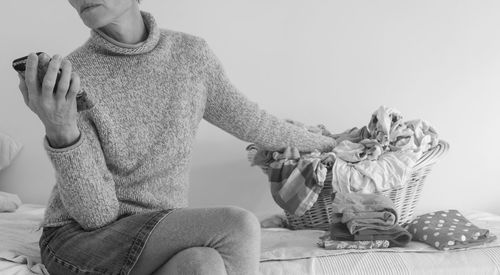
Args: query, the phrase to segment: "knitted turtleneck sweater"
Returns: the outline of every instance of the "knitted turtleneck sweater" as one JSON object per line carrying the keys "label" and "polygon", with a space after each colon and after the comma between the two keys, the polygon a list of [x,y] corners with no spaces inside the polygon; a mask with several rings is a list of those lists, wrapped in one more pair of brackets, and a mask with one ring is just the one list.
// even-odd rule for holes
{"label": "knitted turtleneck sweater", "polygon": [[141,12],[148,31],[147,41],[134,45],[125,45],[93,30],[88,41],[67,57],[82,80],[82,87],[87,93],[87,97],[93,107],[78,113],[78,126],[81,132],[80,138],[74,145],[60,149],[51,148],[45,137],[44,146],[55,169],[56,179],[41,226],[61,226],[74,220],[87,230],[96,229],[115,221],[119,216],[163,209],[187,207],[188,175],[193,141],[202,118],[239,139],[261,145],[265,148],[279,150],[287,146],[298,147],[301,151],[331,150],[335,143],[333,139],[310,132],[279,119],[260,109],[256,103],[250,101],[235,88],[226,76],[220,63],[203,39],[188,34],[158,28],[151,14]]}

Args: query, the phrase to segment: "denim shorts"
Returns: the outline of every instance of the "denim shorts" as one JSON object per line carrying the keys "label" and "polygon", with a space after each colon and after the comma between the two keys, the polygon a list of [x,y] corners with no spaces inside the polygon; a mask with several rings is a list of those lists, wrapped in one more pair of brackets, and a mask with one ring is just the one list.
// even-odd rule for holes
{"label": "denim shorts", "polygon": [[44,227],[39,243],[42,262],[51,275],[66,274],[121,274],[125,275],[129,273],[137,261],[152,231],[158,223],[174,209],[168,209],[120,217],[113,223],[92,231],[86,231],[76,222],[57,227]]}

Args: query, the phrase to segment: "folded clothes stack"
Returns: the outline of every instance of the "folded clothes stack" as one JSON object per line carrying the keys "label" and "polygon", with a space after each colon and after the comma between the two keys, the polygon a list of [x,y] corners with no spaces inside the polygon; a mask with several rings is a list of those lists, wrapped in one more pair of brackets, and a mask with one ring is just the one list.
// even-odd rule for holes
{"label": "folded clothes stack", "polygon": [[410,223],[407,227],[408,230],[413,236],[414,241],[418,241],[426,243],[440,250],[449,250],[467,248],[490,242],[496,239],[495,235],[489,233],[489,230],[480,228],[474,225],[457,210],[445,210],[424,214],[419,216]]}
{"label": "folded clothes stack", "polygon": [[361,249],[380,248],[398,246],[406,246],[411,240],[411,234],[399,225],[397,224],[398,218],[393,202],[386,196],[378,194],[346,193],[334,193],[332,203],[332,220],[329,232],[320,238],[319,245],[327,249]]}

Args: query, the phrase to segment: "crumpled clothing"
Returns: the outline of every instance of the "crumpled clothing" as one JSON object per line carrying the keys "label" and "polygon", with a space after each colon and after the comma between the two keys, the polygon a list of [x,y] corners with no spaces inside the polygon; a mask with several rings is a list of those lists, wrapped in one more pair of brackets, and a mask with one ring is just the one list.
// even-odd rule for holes
{"label": "crumpled clothing", "polygon": [[365,139],[357,143],[352,142],[348,140],[344,140],[338,144],[333,150],[337,157],[347,162],[355,163],[364,160],[377,160],[384,150],[377,140]]}
{"label": "crumpled clothing", "polygon": [[418,152],[425,152],[438,144],[438,135],[434,128],[426,121],[419,119],[404,122],[402,114],[398,111],[392,108],[381,106],[373,113],[368,126],[372,139],[376,139],[382,146],[386,150],[394,151],[403,150]]}
{"label": "crumpled clothing", "polygon": [[362,140],[371,138],[371,134],[367,127],[363,126],[364,127],[360,128],[355,127],[347,130],[339,134],[337,134],[329,135],[333,138],[339,143],[345,140],[347,140],[351,142],[356,143],[360,142]]}
{"label": "crumpled clothing", "polygon": [[319,237],[319,239],[317,243],[319,247],[321,247],[330,250],[351,249],[355,249],[360,250],[369,249],[388,248],[390,243],[388,240],[384,240],[362,241],[344,241],[332,240],[328,232],[324,235]]}
{"label": "crumpled clothing", "polygon": [[402,186],[411,175],[412,169],[418,159],[420,158],[421,154],[404,151],[385,152],[376,160],[364,160],[357,163],[350,163],[338,158],[335,161],[332,168],[332,186],[335,191],[343,193],[359,192],[362,193],[377,193]]}
{"label": "crumpled clothing", "polygon": [[338,135],[339,138],[344,138],[333,150],[336,156],[332,169],[332,184],[335,190],[341,192],[351,192],[376,193],[402,186],[411,175],[412,169],[424,152],[438,145],[438,134],[427,121],[417,120],[403,122],[403,117],[400,112],[392,108],[381,106],[373,113],[367,129],[370,136],[355,143],[348,139],[352,136],[356,137],[358,131],[354,128]]}
{"label": "crumpled clothing", "polygon": [[450,250],[470,247],[479,245],[490,242],[496,239],[495,235],[489,233],[489,230],[480,228],[474,225],[457,210],[444,210],[425,214],[419,216],[408,225],[408,230],[413,236],[414,240],[426,243],[440,250]]}
{"label": "crumpled clothing", "polygon": [[366,159],[371,160],[377,160],[384,151],[382,147],[378,141],[373,139],[365,139],[359,142],[365,147],[365,153]]}
{"label": "crumpled clothing", "polygon": [[398,125],[402,124],[402,114],[398,111],[392,108],[390,108],[383,106],[381,106],[373,113],[369,123],[368,128],[371,134],[371,137],[377,139],[382,146],[388,146],[391,141],[390,139],[392,130],[398,127]]}
{"label": "crumpled clothing", "polygon": [[345,140],[341,142],[337,144],[337,145],[333,150],[337,157],[348,162],[358,162],[366,158],[365,152],[365,148],[363,144],[358,143],[354,143],[348,140]]}
{"label": "crumpled clothing", "polygon": [[417,147],[421,152],[425,152],[434,147],[437,146],[439,141],[437,132],[426,120],[416,119],[418,120],[413,120],[405,122],[406,126],[413,131],[414,135],[414,141]]}
{"label": "crumpled clothing", "polygon": [[369,228],[359,231],[354,234],[350,234],[349,230],[347,228],[346,224],[342,223],[332,223],[330,226],[330,236],[332,240],[343,241],[368,241],[385,240],[389,241],[391,247],[397,246],[402,247],[406,246],[411,240],[412,236],[409,232],[399,225],[396,225],[392,228],[384,230],[378,229],[369,229]]}
{"label": "crumpled clothing", "polygon": [[341,223],[345,224],[350,234],[355,234],[361,230],[370,229],[374,229],[387,230],[395,227],[397,223],[397,213],[395,205],[390,198],[380,194],[344,193],[334,193],[332,196],[332,214],[331,221],[333,223]]}
{"label": "crumpled clothing", "polygon": [[328,153],[322,153],[321,156],[320,154],[321,162],[327,169],[327,170],[331,170],[331,169],[333,166],[337,157],[336,157],[335,153],[331,152],[326,152]]}
{"label": "crumpled clothing", "polygon": [[408,128],[405,123],[402,123],[402,120],[395,124],[391,131],[389,137],[388,149],[392,151],[400,150],[413,151],[418,151],[418,148],[415,143],[414,138],[414,134],[412,130]]}
{"label": "crumpled clothing", "polygon": [[313,206],[323,188],[326,177],[327,171],[326,167],[322,164],[320,158],[307,158],[303,157],[299,159],[292,159],[282,158],[270,164],[268,171],[268,176],[271,186],[271,193],[275,201],[281,208],[290,213],[297,216],[301,216]]}

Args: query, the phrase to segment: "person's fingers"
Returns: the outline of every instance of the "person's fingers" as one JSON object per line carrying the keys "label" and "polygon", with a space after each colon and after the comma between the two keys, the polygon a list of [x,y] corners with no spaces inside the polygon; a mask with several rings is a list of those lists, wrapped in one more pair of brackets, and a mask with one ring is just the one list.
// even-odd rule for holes
{"label": "person's fingers", "polygon": [[43,83],[43,79],[45,75],[51,59],[51,57],[47,54],[43,52],[42,53],[38,55],[38,78],[40,83]]}
{"label": "person's fingers", "polygon": [[44,52],[39,55],[38,54],[39,61],[39,65],[44,65],[49,63],[51,58],[50,57],[48,54]]}
{"label": "person's fingers", "polygon": [[66,100],[71,101],[77,100],[76,99],[76,97],[78,93],[80,90],[80,78],[78,74],[72,71],[71,76],[70,86],[66,96]]}
{"label": "person's fingers", "polygon": [[34,53],[30,53],[27,58],[25,74],[25,79],[29,94],[29,98],[34,98],[39,95],[38,94],[38,89],[39,83],[37,75],[38,73],[37,69],[38,65],[38,58],[36,54]]}
{"label": "person's fingers", "polygon": [[18,72],[19,84],[19,88],[23,96],[24,101],[27,106],[29,104],[28,89],[25,82],[24,77],[20,74]]}
{"label": "person's fingers", "polygon": [[54,89],[62,59],[60,55],[54,55],[54,56],[50,62],[46,73],[43,79],[42,86],[42,97],[47,98],[52,97],[53,95]]}
{"label": "person's fingers", "polygon": [[57,84],[56,95],[56,99],[60,100],[61,99],[65,99],[69,88],[72,75],[72,66],[70,62],[66,59],[64,59],[61,64],[61,72],[59,80]]}

